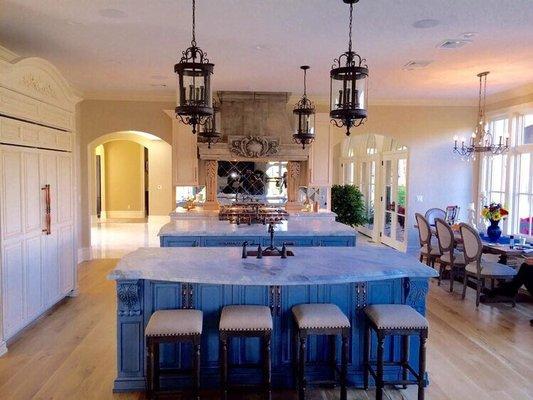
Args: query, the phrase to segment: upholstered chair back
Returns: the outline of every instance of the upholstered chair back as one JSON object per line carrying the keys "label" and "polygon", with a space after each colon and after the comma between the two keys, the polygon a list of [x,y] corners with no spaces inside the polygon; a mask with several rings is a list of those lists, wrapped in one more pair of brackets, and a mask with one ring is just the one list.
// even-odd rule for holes
{"label": "upholstered chair back", "polygon": [[441,218],[436,218],[435,223],[437,235],[440,251],[442,254],[449,253],[453,256],[454,240],[454,236],[453,231],[449,224],[445,220]]}
{"label": "upholstered chair back", "polygon": [[426,219],[430,225],[435,225],[435,220],[438,218],[445,219],[446,214],[445,210],[443,210],[439,208],[432,208],[428,210],[427,210],[425,214]]}
{"label": "upholstered chair back", "polygon": [[465,223],[460,223],[460,232],[462,239],[463,243],[465,260],[466,264],[469,264],[475,262],[478,270],[478,275],[481,271],[481,267],[482,243],[478,233],[474,228],[469,225]]}
{"label": "upholstered chair back", "polygon": [[415,216],[419,232],[420,246],[428,245],[429,247],[431,244],[431,229],[429,224],[426,218],[422,215],[416,212]]}

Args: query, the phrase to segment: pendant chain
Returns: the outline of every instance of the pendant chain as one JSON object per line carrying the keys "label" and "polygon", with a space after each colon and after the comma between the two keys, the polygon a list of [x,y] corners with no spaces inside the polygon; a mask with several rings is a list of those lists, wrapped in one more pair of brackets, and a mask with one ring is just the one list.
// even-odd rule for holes
{"label": "pendant chain", "polygon": [[348,52],[351,53],[352,51],[352,30],[353,12],[353,3],[350,3],[350,8],[349,27],[349,48]]}
{"label": "pendant chain", "polygon": [[191,45],[194,47],[196,47],[195,28],[195,0],[192,0],[192,38]]}

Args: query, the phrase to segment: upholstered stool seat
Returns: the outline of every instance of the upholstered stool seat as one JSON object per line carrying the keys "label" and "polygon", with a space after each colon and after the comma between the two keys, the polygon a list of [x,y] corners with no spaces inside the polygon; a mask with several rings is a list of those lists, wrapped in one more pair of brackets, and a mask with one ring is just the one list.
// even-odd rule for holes
{"label": "upholstered stool seat", "polygon": [[273,325],[271,313],[269,308],[265,306],[245,305],[231,305],[223,308],[221,315],[219,327],[220,331],[253,331],[272,330]]}
{"label": "upholstered stool seat", "polygon": [[263,360],[262,364],[263,378],[262,388],[266,399],[270,399],[272,386],[271,377],[271,335],[273,327],[272,315],[269,307],[256,305],[229,305],[222,309],[219,325],[219,329],[221,356],[221,395],[222,399],[227,399],[229,384],[228,374],[229,368],[228,361],[229,345],[232,337],[259,337],[262,342],[262,355]]}
{"label": "upholstered stool seat", "polygon": [[[364,345],[364,386],[366,390],[369,385],[369,374],[374,377],[376,388],[376,400],[383,400],[384,384],[401,385],[405,388],[409,385],[418,385],[418,400],[423,400],[425,394],[424,390],[425,380],[426,341],[428,334],[428,322],[426,318],[408,305],[396,304],[384,304],[382,305],[371,305],[365,308],[367,326],[365,330]],[[384,343],[386,335],[396,335],[401,336],[402,342],[401,360],[397,362],[390,362],[386,365],[393,367],[399,367],[402,373],[402,379],[393,381],[384,379]],[[419,356],[419,363],[417,372],[409,363],[409,339],[411,335],[418,335],[420,339]],[[377,362],[370,361],[371,343],[371,329],[377,333]],[[413,375],[415,379],[409,379],[409,374]],[[376,364],[375,370],[372,364]]]}
{"label": "upholstered stool seat", "polygon": [[193,368],[194,383],[193,387],[194,393],[194,398],[199,399],[200,381],[200,353],[201,337],[203,325],[203,315],[201,311],[189,309],[180,309],[178,310],[159,310],[153,313],[145,329],[145,333],[147,349],[147,394],[149,399],[162,393],[160,389],[160,377],[162,373],[159,366],[159,345],[162,343],[183,343],[188,342],[192,344]]}
{"label": "upholstered stool seat", "polygon": [[299,329],[312,329],[341,328],[350,328],[350,322],[344,313],[335,304],[302,304],[293,307],[292,312]]}
{"label": "upholstered stool seat", "polygon": [[348,347],[348,341],[351,326],[349,321],[345,314],[341,311],[337,305],[331,304],[301,304],[293,307],[292,310],[294,320],[296,327],[294,337],[294,367],[299,400],[304,400],[306,396],[306,388],[307,384],[305,376],[306,356],[306,349],[307,337],[310,335],[324,335],[329,336],[330,340],[329,358],[332,369],[337,373],[336,350],[336,336],[341,336],[342,345],[341,354],[341,367],[339,372],[340,388],[340,400],[346,400],[347,396],[347,385],[346,381],[347,371]]}
{"label": "upholstered stool seat", "polygon": [[364,310],[367,316],[378,329],[392,330],[415,329],[428,329],[428,320],[411,307],[407,305],[395,304],[383,304],[381,305],[373,305],[369,306]]}
{"label": "upholstered stool seat", "polygon": [[197,310],[183,309],[178,310],[160,310],[155,312],[151,317],[145,331],[145,336],[168,336],[191,335],[200,335],[202,331],[203,316],[201,311]]}

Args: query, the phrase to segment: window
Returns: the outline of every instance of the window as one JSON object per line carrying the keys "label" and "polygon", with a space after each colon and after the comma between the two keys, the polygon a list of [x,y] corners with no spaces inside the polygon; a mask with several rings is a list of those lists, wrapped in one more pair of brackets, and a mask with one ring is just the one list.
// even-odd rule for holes
{"label": "window", "polygon": [[511,116],[492,120],[489,125],[491,132],[496,141],[501,137],[505,138],[510,136],[510,148],[508,152],[502,155],[489,155],[481,157],[480,184],[481,202],[487,204],[492,202],[500,203],[509,209],[510,215],[503,227],[506,234],[523,235],[533,237],[533,113],[515,114]]}

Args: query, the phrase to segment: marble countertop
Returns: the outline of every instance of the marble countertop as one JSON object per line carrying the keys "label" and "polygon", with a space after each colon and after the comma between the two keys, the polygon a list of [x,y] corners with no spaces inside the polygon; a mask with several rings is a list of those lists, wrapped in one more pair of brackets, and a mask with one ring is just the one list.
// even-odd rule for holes
{"label": "marble countertop", "polygon": [[[174,220],[189,219],[213,219],[218,220],[219,211],[205,210],[200,206],[198,206],[190,211],[182,207],[178,207],[168,215]],[[337,215],[331,211],[325,210],[319,210],[318,212],[294,211],[289,213],[291,219],[301,219],[305,218],[312,219],[327,219],[331,221],[334,221]]]}
{"label": "marble countertop", "polygon": [[252,257],[241,259],[241,248],[219,248],[215,247],[195,248],[141,248],[123,257],[108,277],[111,280],[138,279],[193,283],[243,285],[284,285],[329,284],[374,281],[409,277],[416,278],[428,278],[437,276],[436,271],[419,262],[416,258],[386,247],[366,244],[355,247],[300,247],[292,248],[296,255],[285,259],[277,257],[266,257],[259,259]]}
{"label": "marble countertop", "polygon": [[[222,221],[210,219],[186,219],[182,220],[174,220],[164,225],[160,230],[158,234],[160,236],[268,236],[268,226],[260,224],[244,225],[231,224],[227,221]],[[325,220],[315,219],[292,220],[288,220],[274,226],[275,227],[276,236],[357,236],[354,229],[342,223]]]}

